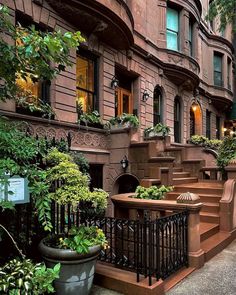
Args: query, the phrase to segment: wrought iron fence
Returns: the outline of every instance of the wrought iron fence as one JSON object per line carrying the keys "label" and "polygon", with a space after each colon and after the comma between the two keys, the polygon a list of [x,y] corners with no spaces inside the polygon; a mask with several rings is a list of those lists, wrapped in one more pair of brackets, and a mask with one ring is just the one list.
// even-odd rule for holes
{"label": "wrought iron fence", "polygon": [[141,275],[148,277],[150,286],[152,283],[152,279],[154,276],[157,280],[166,278],[184,266],[188,266],[188,239],[187,235],[188,225],[188,212],[184,211],[152,221],[148,220],[141,221],[137,220],[125,220],[108,217],[93,219],[87,219],[83,224],[90,225],[96,225],[104,231],[109,243],[109,248],[101,252],[100,260],[131,271],[135,271],[137,275],[137,282],[139,282]]}
{"label": "wrought iron fence", "polygon": [[[119,219],[111,217],[95,217],[87,212],[77,210],[73,212],[71,206],[62,206],[52,203],[52,220],[54,233],[66,233],[74,225],[78,226],[82,224],[90,226],[93,225],[97,226],[103,230],[108,240],[109,248],[101,251],[99,259],[105,262],[110,263],[117,267],[136,272],[137,276],[137,282],[140,282],[140,276],[148,277],[151,286],[153,277],[157,279],[166,278],[184,266],[188,266],[188,212],[185,211],[153,220],[148,219],[140,220],[131,220]],[[11,217],[8,215],[0,214],[2,223],[6,225],[10,231],[14,233],[14,236],[21,247],[27,255],[33,258],[39,258],[37,250],[37,246],[40,240],[45,234],[37,221],[37,217],[29,204],[24,205],[17,205],[16,210]],[[3,245],[4,251],[9,250],[8,246]]]}

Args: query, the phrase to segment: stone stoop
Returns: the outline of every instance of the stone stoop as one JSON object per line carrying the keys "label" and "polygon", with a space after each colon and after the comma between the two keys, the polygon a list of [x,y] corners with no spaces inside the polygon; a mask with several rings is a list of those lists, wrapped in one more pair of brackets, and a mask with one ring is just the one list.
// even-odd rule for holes
{"label": "stone stoop", "polygon": [[222,232],[220,230],[219,221],[220,223],[219,208],[219,203],[222,196],[223,190],[223,182],[211,181],[200,181],[196,183],[187,183],[175,186],[174,191],[167,194],[167,199],[171,200],[175,200],[180,194],[186,192],[190,192],[198,194],[203,205],[200,214],[200,234],[201,248],[204,252],[205,262],[209,260],[213,257],[220,252],[232,242],[233,237],[230,233]]}
{"label": "stone stoop", "polygon": [[156,281],[155,277],[152,279],[153,283],[150,287],[148,284],[148,278],[142,277],[139,283],[136,280],[136,274],[128,271],[119,269],[112,266],[106,263],[98,262],[96,268],[96,275],[95,273],[94,283],[102,287],[107,288],[126,295],[163,295],[185,278],[193,272],[196,269],[192,267],[182,268],[178,271],[163,281],[163,280]]}
{"label": "stone stoop", "polygon": [[153,281],[151,286],[149,286],[148,279],[140,275],[140,282],[136,282],[136,273],[120,269],[105,263],[98,262],[96,266],[96,272],[94,280],[94,283],[101,286],[121,293],[127,295],[135,294],[136,295],[164,295],[164,284],[163,280],[156,281],[155,277],[151,280]]}

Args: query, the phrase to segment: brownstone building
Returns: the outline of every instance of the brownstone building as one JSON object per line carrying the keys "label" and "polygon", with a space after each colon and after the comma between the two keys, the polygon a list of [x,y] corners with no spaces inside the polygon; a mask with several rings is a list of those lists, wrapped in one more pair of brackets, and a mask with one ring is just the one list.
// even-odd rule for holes
{"label": "brownstone building", "polygon": [[[71,52],[71,61],[75,64],[60,74],[50,85],[27,85],[39,96],[50,103],[56,114],[53,120],[44,119],[16,107],[12,100],[0,105],[1,113],[10,117],[29,122],[30,132],[35,135],[60,138],[66,137],[69,131],[72,139],[72,150],[82,151],[91,164],[91,170],[97,185],[112,193],[119,191],[125,173],[126,177],[125,183],[131,177],[131,187],[126,187],[124,191],[130,190],[145,177],[149,176],[138,160],[130,154],[131,143],[129,130],[107,131],[78,125],[77,101],[81,101],[84,112],[98,110],[105,123],[112,117],[124,113],[135,113],[140,121],[137,142],[143,142],[143,129],[161,121],[172,128],[170,134],[172,143],[185,145],[192,134],[202,134],[210,138],[222,138],[225,115],[232,105],[233,97],[233,52],[231,28],[229,27],[223,32],[218,31],[219,24],[207,22],[205,18],[208,10],[209,0],[170,0],[90,0],[86,1],[74,0],[2,0],[0,2],[9,6],[13,21],[25,24],[33,23],[40,29],[81,31],[86,39],[77,52]],[[129,162],[128,170],[123,171],[120,162],[127,154]],[[113,84],[118,79],[118,88]]]}

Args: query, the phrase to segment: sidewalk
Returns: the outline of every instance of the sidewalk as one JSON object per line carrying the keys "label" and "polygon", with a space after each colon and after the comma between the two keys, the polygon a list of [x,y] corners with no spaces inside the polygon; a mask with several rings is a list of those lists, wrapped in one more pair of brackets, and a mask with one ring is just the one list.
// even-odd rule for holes
{"label": "sidewalk", "polygon": [[166,295],[232,295],[236,295],[236,240],[227,247],[227,248],[217,255],[204,265],[204,267],[194,272],[189,276],[169,291]]}
{"label": "sidewalk", "polygon": [[[204,265],[204,267],[196,271],[189,276],[169,291],[166,295],[236,295],[236,239],[224,250]],[[122,295],[122,294],[106,289],[101,288],[95,285],[91,294],[92,295]]]}

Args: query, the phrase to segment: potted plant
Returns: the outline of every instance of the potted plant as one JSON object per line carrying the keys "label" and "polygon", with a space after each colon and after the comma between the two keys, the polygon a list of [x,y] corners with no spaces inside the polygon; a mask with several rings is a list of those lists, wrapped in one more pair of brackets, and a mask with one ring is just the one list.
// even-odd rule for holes
{"label": "potted plant", "polygon": [[85,112],[80,115],[78,120],[78,124],[81,125],[102,129],[104,125],[103,124],[100,115],[98,111],[94,110],[93,112],[87,113]]}
{"label": "potted plant", "polygon": [[158,136],[164,137],[168,135],[170,131],[170,127],[161,123],[156,124],[155,126],[146,128],[144,130],[144,137],[147,138]]}
{"label": "potted plant", "polygon": [[[95,227],[86,227],[82,226],[78,228],[73,227],[70,231],[62,235],[51,235],[40,242],[39,249],[48,267],[52,267],[60,261],[61,267],[60,276],[54,283],[57,295],[73,295],[75,294],[88,295],[91,288],[93,279],[96,260],[102,247],[106,247],[106,239],[102,230]],[[89,189],[89,179],[87,175],[82,173],[77,165],[73,161],[70,155],[59,152],[57,149],[53,149],[45,159],[48,167],[46,171],[46,177],[48,182],[52,183],[57,182],[62,184],[49,194],[49,198],[60,205],[65,205],[70,204],[73,209],[77,210],[80,202],[89,203],[96,209],[106,209],[108,193],[100,189],[95,189],[92,193]]]}
{"label": "potted plant", "polygon": [[128,127],[137,129],[139,125],[139,120],[137,116],[132,114],[123,113],[122,115],[114,117],[109,120],[108,124],[110,127],[111,128],[124,127]]}

